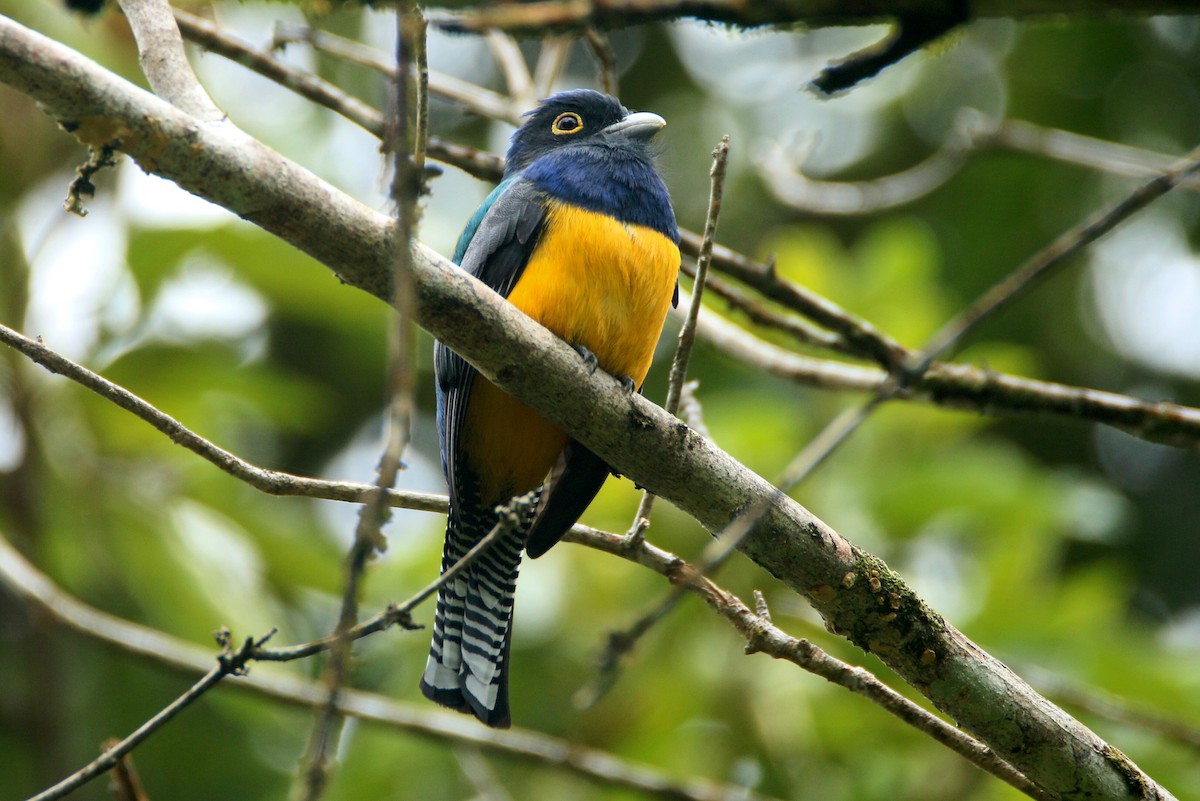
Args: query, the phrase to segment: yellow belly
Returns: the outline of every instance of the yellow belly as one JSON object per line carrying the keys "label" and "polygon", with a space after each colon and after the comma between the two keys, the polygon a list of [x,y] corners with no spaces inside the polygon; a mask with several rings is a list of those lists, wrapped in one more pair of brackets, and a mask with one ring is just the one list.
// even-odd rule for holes
{"label": "yellow belly", "polygon": [[[678,248],[670,239],[647,227],[623,224],[601,214],[552,203],[544,232],[536,251],[509,296],[509,301],[569,343],[583,346],[595,354],[602,369],[616,376],[630,376],[639,388],[648,372],[675,286],[680,260]],[[482,378],[476,382],[466,414],[463,446],[472,469],[481,479],[481,501],[488,507],[540,486],[567,443],[566,433]]]}

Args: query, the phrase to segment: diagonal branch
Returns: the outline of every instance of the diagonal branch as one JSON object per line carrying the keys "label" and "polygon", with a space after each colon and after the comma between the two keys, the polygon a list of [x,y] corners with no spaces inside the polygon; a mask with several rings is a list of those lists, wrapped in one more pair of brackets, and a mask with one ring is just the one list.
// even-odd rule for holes
{"label": "diagonal branch", "polygon": [[918,363],[913,366],[912,373],[919,376],[938,358],[953,348],[973,328],[1011,302],[1020,294],[1049,274],[1087,246],[1105,235],[1132,215],[1200,172],[1200,147],[1173,163],[1170,169],[1139,186],[1132,192],[1068,230],[987,291],[974,303],[943,326],[923,349]]}
{"label": "diagonal branch", "polygon": [[[133,393],[61,355],[38,341],[30,339],[0,324],[0,342],[22,353],[51,372],[62,375],[82,385],[150,424],[176,444],[186,448],[225,472],[263,492],[274,495],[295,495],[364,504],[375,490],[374,485],[352,482],[320,480],[258,467],[208,441]],[[440,496],[422,493],[393,490],[388,491],[389,503],[393,506],[437,512],[446,511],[445,499]]]}
{"label": "diagonal branch", "polygon": [[[1144,439],[1194,449],[1200,447],[1200,409],[1162,401],[1149,401],[1111,392],[1003,374],[971,365],[937,362],[900,396],[953,409],[963,409],[989,415],[1047,415],[1108,425]],[[699,319],[699,332],[704,339],[731,357],[776,376],[801,384],[828,389],[875,393],[890,376],[878,369],[797,354],[766,341],[712,312]]]}
{"label": "diagonal branch", "polygon": [[[201,679],[174,701],[150,718],[127,737],[106,748],[100,756],[70,776],[44,791],[30,798],[29,801],[52,801],[64,797],[94,779],[115,768],[125,756],[194,702],[228,676],[242,673],[253,652],[263,642],[249,638],[236,652],[226,645],[225,653],[218,657],[217,662]],[[12,547],[5,543],[2,548]]]}

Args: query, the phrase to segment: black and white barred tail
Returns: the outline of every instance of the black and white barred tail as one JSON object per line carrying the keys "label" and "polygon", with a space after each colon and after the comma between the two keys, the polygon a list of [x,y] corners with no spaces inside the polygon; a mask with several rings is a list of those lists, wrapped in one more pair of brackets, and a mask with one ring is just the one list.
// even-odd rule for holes
{"label": "black and white barred tail", "polygon": [[[536,503],[536,494],[530,503],[518,503],[517,521],[462,571],[440,588],[436,607],[432,644],[420,687],[425,696],[435,702],[464,713],[474,714],[482,723],[498,729],[511,726],[508,686],[509,655],[515,586],[531,509]],[[498,518],[495,511],[455,509],[449,517],[441,569],[443,573],[457,563],[494,528]]]}

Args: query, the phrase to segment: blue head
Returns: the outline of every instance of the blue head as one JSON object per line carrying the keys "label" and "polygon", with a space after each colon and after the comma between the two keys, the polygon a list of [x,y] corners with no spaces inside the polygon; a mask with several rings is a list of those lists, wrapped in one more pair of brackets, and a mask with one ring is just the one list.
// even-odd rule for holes
{"label": "blue head", "polygon": [[646,112],[631,112],[613,97],[594,90],[579,89],[562,92],[542,101],[534,111],[528,113],[525,123],[513,134],[506,160],[506,176],[525,169],[538,158],[558,150],[591,147],[631,149],[648,155],[648,142],[666,123],[660,116]]}
{"label": "blue head", "polygon": [[564,91],[543,101],[513,135],[507,158],[506,178],[519,174],[535,184],[546,196],[612,216],[624,222],[648,226],[678,242],[678,233],[667,190],[655,168],[649,142],[666,124],[660,116],[647,112],[631,112],[612,97],[593,90]]}

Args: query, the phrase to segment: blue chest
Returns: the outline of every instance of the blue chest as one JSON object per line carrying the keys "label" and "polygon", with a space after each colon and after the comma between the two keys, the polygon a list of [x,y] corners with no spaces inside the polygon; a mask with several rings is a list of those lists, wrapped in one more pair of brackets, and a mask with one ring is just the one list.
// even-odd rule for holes
{"label": "blue chest", "polygon": [[524,169],[522,176],[536,185],[538,189],[555,199],[612,217],[623,223],[642,225],[657,231],[678,244],[679,239],[676,221],[666,187],[647,157],[639,153],[599,145],[579,148],[565,148],[542,156]]}

